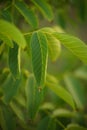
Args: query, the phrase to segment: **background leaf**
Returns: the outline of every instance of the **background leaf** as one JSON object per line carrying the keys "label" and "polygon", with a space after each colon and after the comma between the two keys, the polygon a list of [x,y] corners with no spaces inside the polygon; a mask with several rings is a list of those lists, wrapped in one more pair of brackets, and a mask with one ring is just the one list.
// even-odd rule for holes
{"label": "background leaf", "polygon": [[36,83],[33,75],[31,75],[31,77],[30,75],[26,85],[26,98],[27,104],[26,102],[27,106],[28,114],[30,119],[33,119],[36,115],[37,111],[38,111],[41,104],[43,100],[43,92],[44,94],[43,90],[40,91]]}
{"label": "background leaf", "polygon": [[74,75],[79,78],[82,79],[87,80],[87,65],[84,65],[75,70]]}
{"label": "background leaf", "polygon": [[19,103],[16,103],[18,102],[14,100],[10,103],[10,107],[14,113],[21,122],[25,124],[26,120],[26,117],[22,107]]}
{"label": "background leaf", "polygon": [[69,90],[73,97],[76,104],[79,109],[83,109],[85,104],[85,100],[84,91],[85,93],[84,89],[79,80],[78,80],[72,76],[68,75],[66,75],[64,79],[64,80],[66,84],[67,89]]}
{"label": "background leaf", "polygon": [[3,104],[1,105],[0,103],[0,124],[2,129],[5,130],[15,130],[16,126],[16,122],[15,122],[13,114],[10,109],[9,109]]}
{"label": "background leaf", "polygon": [[53,19],[53,13],[51,7],[43,0],[32,0],[32,1],[40,10],[43,14],[49,21]]}
{"label": "background leaf", "polygon": [[20,86],[19,83],[20,85],[21,78],[19,79],[14,80],[12,76],[10,75],[8,75],[8,76],[2,87],[4,95],[3,96],[2,100],[7,104],[10,102],[17,93],[18,90]]}
{"label": "background leaf", "polygon": [[55,85],[55,82],[51,80],[51,82],[47,81],[46,82],[46,86],[50,88],[54,93],[66,102],[71,106],[72,106],[73,109],[75,109],[75,105],[72,97],[66,90],[57,83]]}
{"label": "background leaf", "polygon": [[24,35],[25,39],[26,39],[27,47],[26,47],[28,55],[31,56],[30,43],[32,34],[30,33],[28,33]]}
{"label": "background leaf", "polygon": [[55,120],[52,119],[48,116],[45,117],[40,121],[38,125],[37,130],[55,130],[56,128],[56,124]]}
{"label": "background leaf", "polygon": [[18,10],[24,17],[29,24],[32,24],[30,25],[34,28],[36,28],[38,25],[37,19],[33,11],[30,9],[28,7],[23,1],[17,1],[15,4],[15,6]]}
{"label": "background leaf", "polygon": [[9,48],[9,60],[8,58],[9,66],[10,70],[14,78],[18,78],[20,75],[20,49],[16,43],[14,43],[14,47],[13,48]]}
{"label": "background leaf", "polygon": [[53,111],[52,116],[53,118],[60,117],[67,117],[65,118],[69,117],[67,118],[71,117],[70,118],[74,117],[76,113],[68,110],[66,109],[59,108],[61,109],[57,109]]}
{"label": "background leaf", "polygon": [[69,124],[67,128],[64,129],[67,130],[87,130],[87,128],[85,128],[76,124]]}
{"label": "background leaf", "polygon": [[1,17],[5,20],[9,22],[12,22],[12,19],[11,14],[9,10],[2,9],[1,12]]}

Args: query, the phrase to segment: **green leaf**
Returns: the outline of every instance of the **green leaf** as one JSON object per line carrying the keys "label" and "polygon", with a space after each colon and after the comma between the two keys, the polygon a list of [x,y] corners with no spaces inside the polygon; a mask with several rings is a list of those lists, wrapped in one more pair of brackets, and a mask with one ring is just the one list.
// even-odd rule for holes
{"label": "green leaf", "polygon": [[21,81],[21,78],[20,78],[16,80],[15,81],[11,75],[8,75],[8,76],[2,87],[4,95],[3,96],[2,100],[7,104],[10,102],[17,93],[18,89],[19,89],[20,85],[19,85]]}
{"label": "green leaf", "polygon": [[73,36],[63,33],[59,33],[55,32],[54,34],[53,32],[53,36],[54,36],[68,49],[74,54],[81,60],[85,63],[87,64],[87,47],[85,43],[79,39]]}
{"label": "green leaf", "polygon": [[44,117],[46,118],[42,118],[42,119],[39,123],[37,129],[38,130],[55,130],[56,128],[56,124],[55,120],[52,119],[48,116]]}
{"label": "green leaf", "polygon": [[47,42],[45,35],[41,32],[39,31],[40,32],[35,32],[32,34],[31,41],[31,49],[32,63],[33,70],[35,77],[36,80],[39,87],[42,87],[44,85],[46,76],[47,62],[48,57]]}
{"label": "green leaf", "polygon": [[43,0],[31,0],[40,10],[43,14],[49,21],[53,19],[53,13],[51,7]]}
{"label": "green leaf", "polygon": [[36,28],[38,25],[37,19],[33,11],[30,9],[28,7],[23,1],[16,1],[15,4],[15,6],[18,10],[24,17],[29,24],[32,24],[30,25],[34,28]]}
{"label": "green leaf", "polygon": [[75,109],[75,105],[72,97],[65,89],[58,84],[56,84],[53,82],[54,83],[47,81],[46,82],[46,86],[50,88],[53,92],[67,103],[74,109]]}
{"label": "green leaf", "polygon": [[66,109],[57,109],[53,111],[52,116],[53,118],[58,117],[67,117],[65,118],[69,117],[73,117],[77,114],[74,112],[70,111]]}
{"label": "green leaf", "polygon": [[0,40],[4,41],[9,47],[13,47],[13,45],[12,41],[9,36],[7,36],[3,33],[0,32]]}
{"label": "green leaf", "polygon": [[60,54],[61,50],[61,48],[59,40],[58,41],[55,37],[48,33],[46,33],[46,36],[48,45],[48,49],[49,57],[50,57],[52,61],[56,61]]}
{"label": "green leaf", "polygon": [[6,21],[1,19],[0,22],[0,33],[4,33],[4,35],[5,35],[17,43],[20,47],[25,48],[26,44],[26,42],[21,32],[12,24]]}
{"label": "green leaf", "polygon": [[70,124],[67,126],[68,127],[64,129],[67,130],[87,130],[87,128],[85,128],[81,126],[80,126],[77,124]]}
{"label": "green leaf", "polygon": [[20,75],[20,49],[16,43],[14,41],[14,47],[13,48],[9,48],[9,57],[8,61],[10,70],[14,78],[18,78]]}
{"label": "green leaf", "polygon": [[26,96],[27,100],[26,98],[27,102],[27,107],[29,118],[32,119],[34,118],[37,112],[38,111],[41,104],[43,100],[43,94],[44,94],[43,90],[40,91],[35,81],[34,76],[31,75],[31,77],[30,75],[26,85]]}
{"label": "green leaf", "polygon": [[82,85],[79,80],[78,80],[72,76],[70,75],[66,75],[64,79],[64,80],[66,84],[67,89],[68,89],[73,97],[76,104],[79,109],[83,109],[85,104],[85,99],[84,90]]}
{"label": "green leaf", "polygon": [[0,104],[0,125],[3,130],[15,130],[16,126],[16,122],[15,122],[13,114],[10,110],[11,109],[8,109],[5,105],[1,104],[3,105]]}

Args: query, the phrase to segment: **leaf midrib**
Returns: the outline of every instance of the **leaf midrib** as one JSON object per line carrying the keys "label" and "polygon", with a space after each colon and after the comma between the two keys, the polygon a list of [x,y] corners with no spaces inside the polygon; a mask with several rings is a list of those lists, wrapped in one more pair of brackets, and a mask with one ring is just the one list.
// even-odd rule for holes
{"label": "leaf midrib", "polygon": [[[41,53],[41,61],[42,67],[43,65],[43,59],[42,61],[43,57],[43,52],[41,47],[41,43],[40,45],[41,41],[40,37],[37,31],[38,42],[39,40],[38,44],[39,42]],[[41,79],[40,84],[41,86],[42,77],[43,67],[41,69]]]}

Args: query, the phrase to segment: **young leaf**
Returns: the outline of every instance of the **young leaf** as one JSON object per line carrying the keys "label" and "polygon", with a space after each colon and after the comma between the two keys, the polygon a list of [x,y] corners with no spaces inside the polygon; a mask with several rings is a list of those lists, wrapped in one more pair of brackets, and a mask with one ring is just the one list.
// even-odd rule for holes
{"label": "young leaf", "polygon": [[52,61],[56,61],[60,54],[61,48],[59,40],[58,41],[55,37],[48,33],[46,33],[46,36],[48,45],[48,49],[49,57],[50,57]]}
{"label": "young leaf", "polygon": [[70,124],[67,126],[68,127],[63,130],[87,130],[87,128],[80,126],[77,124]]}
{"label": "young leaf", "polygon": [[9,109],[3,104],[1,105],[0,103],[0,125],[3,130],[15,130],[16,127],[16,123],[14,119],[13,114],[10,110],[11,109]]}
{"label": "young leaf", "polygon": [[30,9],[28,7],[23,1],[16,1],[15,4],[15,6],[18,10],[24,17],[29,24],[31,24],[32,27],[35,28],[38,26],[37,20],[35,15],[33,11]]}
{"label": "young leaf", "polygon": [[83,109],[84,108],[85,100],[84,91],[83,87],[80,82],[80,81],[75,78],[74,77],[69,75],[70,76],[66,75],[64,79],[64,80],[66,84],[66,86],[72,95],[74,99],[74,101],[75,101],[77,106],[79,109]]}
{"label": "young leaf", "polygon": [[75,105],[72,97],[64,88],[59,85],[54,83],[55,82],[52,83],[51,81],[51,83],[47,81],[46,82],[46,86],[50,88],[54,93],[66,102],[74,109],[75,109]]}
{"label": "young leaf", "polygon": [[59,33],[55,32],[54,34],[53,32],[53,36],[54,36],[68,49],[74,54],[81,60],[85,63],[87,64],[87,47],[85,43],[79,39],[73,36],[63,33]]}
{"label": "young leaf", "polygon": [[54,37],[51,33],[55,32],[55,28],[45,27],[46,28],[42,28],[41,30],[46,36],[48,45],[48,49],[49,57],[50,57],[52,61],[56,61],[60,54],[61,50],[61,48],[60,41]]}
{"label": "young leaf", "polygon": [[20,74],[20,50],[17,44],[14,42],[14,47],[13,48],[9,48],[9,57],[8,61],[10,70],[13,76],[13,77],[18,78]]}
{"label": "young leaf", "polygon": [[10,75],[9,75],[2,87],[4,95],[3,96],[2,100],[7,104],[11,101],[14,96],[16,95],[20,85],[19,85],[21,81],[21,77],[20,79],[14,80],[12,76]]}
{"label": "young leaf", "polygon": [[2,33],[3,32],[5,36],[6,34],[7,38],[9,35],[9,38],[16,42],[20,47],[25,48],[26,44],[26,42],[22,34],[15,26],[8,22],[4,20],[0,20],[0,33]]}
{"label": "young leaf", "polygon": [[0,40],[4,41],[9,47],[13,47],[13,45],[12,40],[8,37],[10,36],[3,35],[5,34],[0,32]]}
{"label": "young leaf", "polygon": [[50,21],[53,19],[53,13],[51,7],[43,0],[32,0],[32,1],[40,10],[46,18]]}
{"label": "young leaf", "polygon": [[27,108],[30,120],[31,118],[32,120],[35,116],[43,100],[43,90],[40,91],[35,81],[34,76],[31,75],[28,80],[27,82],[26,89],[26,96],[27,100],[26,98],[27,102]]}
{"label": "young leaf", "polygon": [[38,31],[40,32],[35,32],[32,34],[31,41],[31,53],[32,59],[33,73],[34,71],[35,78],[39,87],[42,87],[44,84],[46,76],[47,62],[48,54],[47,45],[47,41],[45,36],[42,32]]}

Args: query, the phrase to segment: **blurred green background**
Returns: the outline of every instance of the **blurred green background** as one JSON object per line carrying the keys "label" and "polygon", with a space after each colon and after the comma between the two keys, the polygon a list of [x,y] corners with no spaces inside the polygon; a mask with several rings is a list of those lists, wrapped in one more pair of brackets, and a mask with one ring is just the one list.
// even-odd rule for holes
{"label": "blurred green background", "polygon": [[[61,44],[61,52],[57,60],[58,61],[52,62],[49,57],[48,63],[47,72],[52,75],[56,77],[53,77],[59,80],[58,81],[64,88],[70,92],[74,99],[76,104],[76,117],[70,116],[68,117],[70,118],[66,118],[67,116],[63,117],[61,116],[57,117],[59,122],[56,123],[56,129],[53,130],[63,130],[63,124],[66,128],[67,125],[71,123],[75,123],[87,128],[87,65],[82,63],[81,61],[68,50],[63,46]],[[87,0],[45,0],[50,6],[52,8],[53,14],[53,19],[50,21],[44,17],[40,10],[30,1],[32,0],[24,0],[25,3],[34,11],[39,23],[38,29],[45,27],[50,27],[54,28],[59,31],[63,31],[67,33],[71,34],[79,38],[85,42],[86,44],[87,42]],[[48,120],[48,115],[50,115],[55,111],[54,113],[57,113],[56,110],[64,109],[71,110],[70,106],[57,96],[48,88],[46,88],[45,98],[38,115],[36,118],[34,123],[31,123],[33,122],[27,120],[29,126],[30,124],[30,130],[36,130],[36,126],[37,126],[37,130],[43,130],[47,129],[45,127]],[[12,4],[14,4],[15,0],[0,0],[0,18],[2,18],[10,22],[12,22],[24,33],[35,31],[27,22],[24,18],[13,6],[11,7]],[[7,67],[8,67],[7,56],[7,47],[6,45],[4,49],[2,49],[3,47],[4,46],[0,47],[0,79],[1,85],[2,85],[7,77],[8,73],[9,73]],[[25,71],[24,72],[26,78],[27,73],[28,73],[32,72],[31,59],[26,52],[22,50],[21,59],[21,68],[27,70]],[[23,123],[18,123],[18,128],[16,129],[24,129],[24,128],[21,124]],[[59,113],[63,113],[60,110]],[[53,128],[47,128],[50,130]],[[2,40],[1,42],[0,40],[0,46],[1,44]],[[23,110],[25,115],[25,110]],[[46,119],[43,121],[44,117]],[[75,129],[71,129],[69,130],[73,130]]]}

